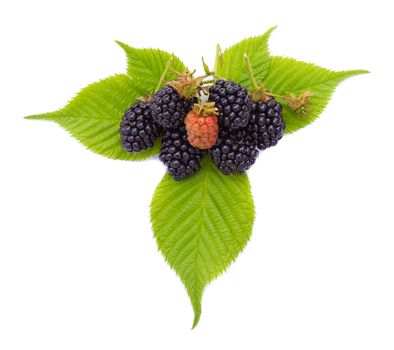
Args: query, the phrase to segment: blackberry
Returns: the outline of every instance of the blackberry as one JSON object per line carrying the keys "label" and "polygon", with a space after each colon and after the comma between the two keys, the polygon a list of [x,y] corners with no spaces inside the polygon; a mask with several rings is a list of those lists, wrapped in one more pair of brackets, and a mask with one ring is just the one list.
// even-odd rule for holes
{"label": "blackberry", "polygon": [[120,124],[121,146],[128,152],[137,152],[152,147],[155,141],[161,132],[161,128],[154,123],[152,118],[150,106],[148,102],[139,101],[131,106],[128,110],[126,110]]}
{"label": "blackberry", "polygon": [[227,132],[222,131],[220,136],[215,146],[212,147],[209,151],[210,156],[219,169],[224,175],[235,174],[239,174],[243,173],[251,167],[257,159],[259,152],[256,148],[256,143],[249,135],[239,139],[237,136]]}
{"label": "blackberry", "polygon": [[219,121],[222,128],[233,130],[246,127],[249,121],[252,107],[252,102],[248,94],[247,89],[236,83],[231,81],[219,80],[209,89],[209,101],[214,102],[219,112]]}
{"label": "blackberry", "polygon": [[253,109],[250,122],[247,128],[249,133],[257,142],[257,146],[260,150],[264,150],[269,147],[276,145],[277,143],[282,137],[286,126],[281,114],[282,108],[280,104],[272,97],[271,97],[265,102],[261,101],[254,103]]}
{"label": "blackberry", "polygon": [[180,125],[187,113],[190,109],[193,103],[193,99],[187,99],[181,96],[174,87],[170,85],[166,85],[153,96],[151,108],[154,121],[163,127],[168,128],[176,128]]}
{"label": "blackberry", "polygon": [[168,172],[175,180],[180,180],[193,174],[200,169],[200,163],[202,156],[202,152],[199,150],[191,146],[187,139],[187,134],[184,125],[183,125],[176,129],[166,129],[163,135],[162,145],[159,157],[162,162],[167,166]]}

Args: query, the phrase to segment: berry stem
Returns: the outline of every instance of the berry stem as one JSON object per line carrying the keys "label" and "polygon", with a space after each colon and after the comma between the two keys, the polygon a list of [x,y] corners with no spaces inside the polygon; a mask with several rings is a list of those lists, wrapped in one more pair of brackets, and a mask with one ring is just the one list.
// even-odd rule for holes
{"label": "berry stem", "polygon": [[164,82],[166,76],[168,72],[173,59],[173,55],[171,55],[160,78],[159,82],[155,90],[155,93],[160,89]]}
{"label": "berry stem", "polygon": [[214,73],[212,72],[207,72],[209,73],[202,76],[197,77],[197,79],[203,80],[209,77],[213,76]]}
{"label": "berry stem", "polygon": [[181,75],[182,73],[170,67],[169,70],[171,72],[177,75]]}
{"label": "berry stem", "polygon": [[205,61],[203,56],[202,58],[202,62],[204,70],[206,75],[211,75],[211,73],[208,66]]}
{"label": "berry stem", "polygon": [[222,66],[223,62],[223,59],[222,52],[221,48],[219,44],[217,44],[216,47],[215,61],[214,70],[215,79],[216,81],[217,77],[216,75],[220,66]]}
{"label": "berry stem", "polygon": [[266,90],[265,89],[264,93],[269,96],[278,98],[284,100],[286,99],[286,96],[282,96],[282,95],[275,94]]}
{"label": "berry stem", "polygon": [[248,55],[245,52],[244,54],[244,61],[248,76],[250,81],[252,85],[253,91],[256,92],[260,90],[261,90],[254,77],[253,71],[251,65]]}

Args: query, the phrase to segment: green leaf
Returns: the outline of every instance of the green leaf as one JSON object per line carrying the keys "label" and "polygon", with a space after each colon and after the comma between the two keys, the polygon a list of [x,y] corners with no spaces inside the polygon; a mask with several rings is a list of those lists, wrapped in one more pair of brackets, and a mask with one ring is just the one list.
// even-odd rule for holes
{"label": "green leaf", "polygon": [[169,60],[172,56],[172,61],[170,67],[171,69],[167,71],[164,80],[166,82],[173,80],[177,78],[177,74],[170,70],[172,69],[178,72],[183,72],[187,70],[186,66],[175,56],[167,52],[157,49],[136,49],[118,41],[117,42],[124,50],[127,56],[128,64],[127,73],[135,82],[135,86],[137,91],[142,97],[153,93],[157,86]]}
{"label": "green leaf", "polygon": [[153,197],[151,205],[151,218],[154,234],[159,248],[166,260],[179,276],[186,288],[194,310],[194,319],[193,328],[197,325],[201,312],[201,301],[204,288],[207,284],[223,272],[244,248],[251,235],[254,217],[254,206],[249,181],[247,175],[225,176],[220,173],[210,159],[206,156],[203,160],[201,171],[189,178],[176,183],[167,173],[157,188]]}
{"label": "green leaf", "polygon": [[245,39],[225,50],[221,57],[221,62],[216,63],[216,74],[221,77],[238,83],[249,89],[252,87],[248,77],[244,62],[244,54],[248,55],[253,71],[254,75],[257,81],[262,81],[269,70],[271,61],[268,46],[268,40],[275,27],[273,27],[266,32],[265,34],[258,36]]}
{"label": "green leaf", "polygon": [[120,142],[119,125],[124,112],[130,105],[136,101],[138,95],[130,78],[125,75],[115,75],[90,85],[82,90],[63,108],[55,112],[36,115],[25,117],[29,119],[51,120],[57,123],[68,131],[85,146],[94,152],[107,157],[115,159],[130,160],[139,160],[144,159],[159,153],[160,143],[159,141],[150,149],[137,153],[128,153],[121,147]]}
{"label": "green leaf", "polygon": [[286,124],[286,132],[291,133],[309,124],[317,118],[324,109],[331,97],[337,85],[344,80],[349,77],[360,74],[368,73],[368,71],[362,70],[353,70],[336,72],[322,68],[313,64],[303,62],[288,58],[273,56],[269,72],[264,80],[264,85],[274,93],[278,95],[285,95],[289,93],[298,94],[308,91],[314,94],[308,99],[308,106],[310,113],[308,116],[304,117],[294,111],[287,105],[283,102],[283,114]]}

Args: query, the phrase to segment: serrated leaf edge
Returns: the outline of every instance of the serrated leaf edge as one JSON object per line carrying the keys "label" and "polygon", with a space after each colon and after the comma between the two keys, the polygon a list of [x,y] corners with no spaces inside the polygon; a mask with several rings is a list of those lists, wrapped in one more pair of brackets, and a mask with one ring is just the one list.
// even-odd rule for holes
{"label": "serrated leaf edge", "polygon": [[[152,213],[153,209],[152,204],[158,195],[157,189],[160,188],[161,184],[169,180],[177,184],[177,182],[171,178],[170,174],[165,174],[164,176],[157,186],[150,205],[150,219],[152,231],[158,248],[165,261],[176,274],[182,282],[189,297],[193,308],[194,314],[192,329],[196,327],[200,319],[201,313],[202,296],[206,287],[227,271],[238,257],[245,249],[251,237],[256,214],[251,185],[247,174],[237,175],[225,175],[219,174],[219,177],[236,177],[243,176],[246,180],[248,190],[246,194],[248,200],[252,206],[250,213],[251,217],[249,221],[251,226],[251,230],[246,240],[238,252],[230,260],[227,266],[219,273],[207,281],[201,292],[201,298],[195,298],[195,296],[191,295],[186,284],[187,283],[177,271],[175,266],[168,260],[160,248],[158,240],[155,234],[153,221],[152,218],[153,217]],[[216,166],[213,164],[207,166],[207,162],[211,162],[208,156],[204,156],[203,167],[208,166]],[[207,187],[207,178],[211,170],[207,169],[204,178],[204,185],[201,186]],[[181,181],[189,181],[187,179]]]}

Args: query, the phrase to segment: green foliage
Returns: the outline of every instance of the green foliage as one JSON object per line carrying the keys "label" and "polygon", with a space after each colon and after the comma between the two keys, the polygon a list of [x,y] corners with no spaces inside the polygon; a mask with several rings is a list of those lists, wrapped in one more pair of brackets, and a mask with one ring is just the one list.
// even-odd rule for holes
{"label": "green foliage", "polygon": [[128,153],[124,151],[120,144],[120,140],[119,125],[124,112],[130,105],[136,101],[138,94],[135,90],[134,84],[128,76],[122,74],[113,76],[92,84],[82,90],[63,108],[55,112],[35,115],[25,118],[32,119],[50,120],[57,123],[64,128],[81,143],[94,152],[113,159],[132,160],[141,160],[159,153],[160,142],[157,142],[152,148],[139,153]]}
{"label": "green foliage", "polygon": [[311,111],[308,115],[304,117],[289,107],[286,103],[282,103],[283,109],[283,114],[286,124],[286,132],[291,133],[307,125],[317,118],[324,109],[331,97],[337,85],[345,79],[358,74],[368,73],[364,70],[353,70],[336,72],[322,68],[313,64],[303,62],[288,58],[273,56],[270,69],[264,80],[264,85],[278,95],[286,95],[290,93],[297,95],[303,92],[308,91],[314,95],[308,99],[308,104],[305,106]]}
{"label": "green foliage", "polygon": [[[205,286],[223,272],[244,248],[251,235],[254,217],[254,205],[247,175],[223,176],[207,156],[202,161],[202,169],[190,178],[176,182],[167,174],[158,186],[152,200],[151,209],[151,221],[157,243],[166,260],[179,276],[185,286],[194,310],[194,328],[197,324],[201,314],[201,301]],[[125,51],[128,61],[127,75],[119,74],[92,84],[82,90],[63,108],[54,112],[30,116],[26,118],[54,121],[63,127],[90,150],[109,158],[127,160],[140,160],[158,154],[160,149],[160,139],[151,149],[138,153],[127,153],[120,145],[119,125],[125,110],[140,97],[152,94],[159,84],[176,79],[177,75],[174,71],[183,72],[187,70],[184,64],[172,54],[156,49],[136,49],[118,42]],[[237,82],[251,90],[252,86],[244,62],[244,54],[248,56],[255,80],[273,93],[282,97],[276,97],[282,104],[288,134],[307,125],[317,118],[327,104],[337,85],[348,77],[367,72],[362,70],[335,72],[311,64],[269,54],[268,41],[273,27],[264,34],[243,40],[227,49],[222,54],[218,45],[215,68],[217,76]],[[313,93],[305,107],[309,112],[304,115],[290,108],[282,96],[299,95],[306,92]],[[210,71],[203,59],[204,72]]]}
{"label": "green foliage", "polygon": [[[176,57],[164,51],[153,49],[135,49],[125,44],[117,42],[125,50],[128,60],[128,75],[119,74],[94,83],[83,89],[66,106],[58,111],[30,116],[25,118],[30,119],[52,120],[56,122],[68,131],[85,146],[94,152],[113,159],[130,160],[141,160],[160,153],[160,140],[158,140],[152,148],[138,153],[128,153],[124,151],[120,144],[119,125],[125,110],[136,101],[138,97],[149,95],[154,91],[161,79],[167,64],[171,58],[170,68],[180,72],[186,70],[184,64]],[[166,82],[175,79],[177,74],[169,70],[162,81]]]}
{"label": "green foliage", "polygon": [[286,133],[291,133],[309,124],[317,118],[324,109],[338,84],[345,79],[354,75],[368,73],[364,70],[354,70],[337,72],[325,69],[313,64],[298,61],[294,59],[269,55],[268,40],[275,27],[260,36],[247,38],[225,50],[222,55],[217,55],[216,66],[218,76],[238,83],[251,90],[252,85],[249,79],[244,61],[244,54],[248,56],[255,80],[269,89],[276,95],[285,95],[292,94],[297,95],[309,91],[314,95],[308,99],[308,104],[304,107],[308,112],[304,114],[290,108],[283,99],[278,99],[283,105],[283,116],[287,126]]}
{"label": "green foliage", "polygon": [[201,312],[201,301],[204,287],[225,270],[245,246],[251,234],[254,217],[254,206],[250,186],[247,175],[225,176],[220,173],[210,159],[206,157],[203,161],[201,170],[193,176],[179,182],[174,181],[167,173],[158,186],[152,200],[151,207],[151,219],[153,229],[158,246],[167,261],[180,277],[185,286],[191,301],[195,313],[193,328],[197,325]]}
{"label": "green foliage", "polygon": [[226,79],[234,81],[249,89],[251,88],[251,84],[248,78],[244,63],[244,54],[247,54],[251,63],[255,77],[257,81],[262,81],[270,68],[270,58],[268,46],[268,40],[275,27],[273,27],[266,32],[265,34],[258,36],[245,39],[225,50],[221,57],[217,57],[218,62],[216,63],[217,75]]}
{"label": "green foliage", "polygon": [[176,79],[178,75],[173,71],[182,72],[187,70],[186,66],[175,56],[167,52],[157,49],[137,49],[120,42],[117,42],[124,50],[126,54],[128,62],[128,67],[127,71],[129,76],[133,79],[135,90],[142,96],[152,94],[155,90],[169,60],[172,59],[170,66],[171,69],[167,71],[164,80],[166,82]]}

